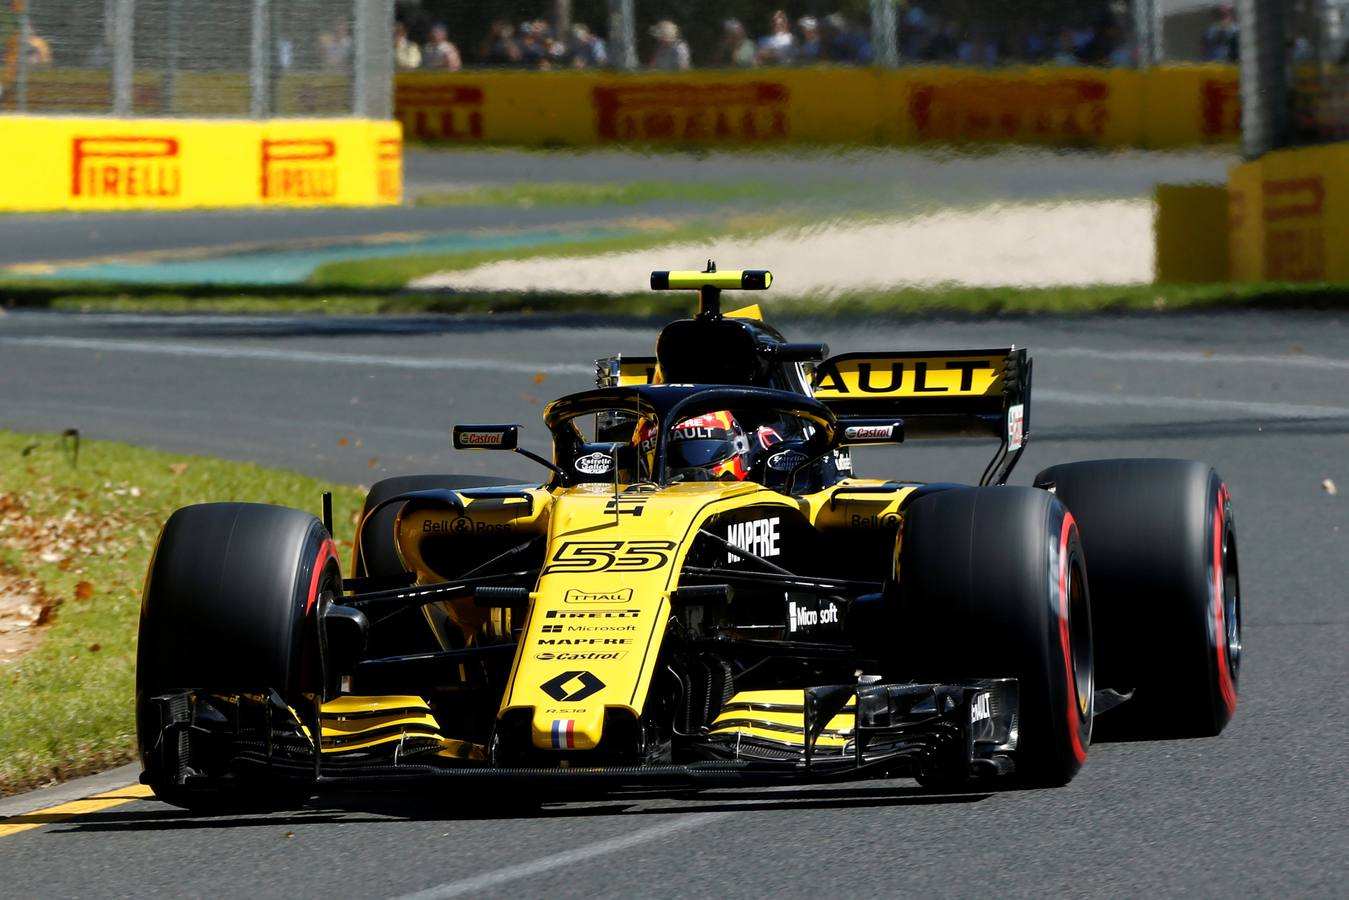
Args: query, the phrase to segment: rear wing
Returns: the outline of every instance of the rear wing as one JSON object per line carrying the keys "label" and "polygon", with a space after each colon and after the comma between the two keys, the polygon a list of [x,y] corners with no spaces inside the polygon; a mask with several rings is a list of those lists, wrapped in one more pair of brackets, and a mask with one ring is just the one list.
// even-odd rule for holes
{"label": "rear wing", "polygon": [[1025,349],[1014,348],[882,353],[849,353],[831,357],[815,367],[811,382],[815,398],[825,403],[845,425],[849,418],[895,417],[903,420],[905,438],[994,437],[1000,445],[980,484],[1004,483],[1019,458],[1029,436],[1031,361]]}

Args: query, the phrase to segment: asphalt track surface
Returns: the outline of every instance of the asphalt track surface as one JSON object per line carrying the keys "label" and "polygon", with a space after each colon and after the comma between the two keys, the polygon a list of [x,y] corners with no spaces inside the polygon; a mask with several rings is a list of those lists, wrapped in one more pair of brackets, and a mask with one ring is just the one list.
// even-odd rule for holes
{"label": "asphalt track surface", "polygon": [[[825,216],[858,212],[863,204],[878,214],[900,214],[941,205],[1079,198],[1148,197],[1155,182],[1222,182],[1235,158],[1227,152],[1143,153],[1059,153],[1037,150],[963,156],[891,150],[781,154],[715,153],[646,155],[628,152],[552,153],[501,150],[451,152],[408,151],[404,159],[407,196],[529,181],[606,183],[640,181],[725,183],[751,180],[782,185],[781,197],[744,204],[757,212],[805,207]],[[0,267],[171,253],[221,253],[270,247],[329,245],[373,238],[389,241],[404,233],[441,234],[622,221],[634,215],[663,218],[706,214],[721,208],[715,203],[691,203],[670,199],[632,206],[514,207],[400,207],[361,209],[193,211],[0,216]]]}
{"label": "asphalt track surface", "polygon": [[[790,338],[821,338],[841,350],[1026,345],[1037,358],[1032,440],[1014,480],[1023,483],[1051,462],[1119,455],[1196,457],[1212,462],[1231,485],[1241,546],[1246,646],[1237,719],[1215,740],[1095,744],[1085,769],[1066,789],[969,796],[929,795],[905,779],[823,787],[557,799],[531,809],[508,792],[473,805],[433,794],[320,797],[296,814],[204,819],[146,799],[116,804],[60,821],[18,818],[37,827],[0,837],[0,893],[7,896],[430,897],[1178,896],[1344,897],[1348,843],[1349,597],[1349,323],[1342,315],[1253,313],[829,324],[785,323]],[[530,465],[507,455],[451,453],[447,436],[453,420],[525,421],[532,446],[541,446],[540,406],[554,395],[588,386],[590,359],[616,351],[648,352],[654,330],[615,322],[502,317],[358,321],[10,314],[0,318],[0,427],[36,431],[78,426],[84,435],[283,465],[338,479],[367,483],[383,472],[452,470],[530,475]],[[947,442],[871,452],[861,463],[869,473],[930,480],[977,477],[987,448]]]}

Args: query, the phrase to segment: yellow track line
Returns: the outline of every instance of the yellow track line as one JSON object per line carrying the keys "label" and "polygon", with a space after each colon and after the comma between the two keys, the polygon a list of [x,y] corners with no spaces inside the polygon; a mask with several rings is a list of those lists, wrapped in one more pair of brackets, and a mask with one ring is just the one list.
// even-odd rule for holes
{"label": "yellow track line", "polygon": [[44,809],[0,819],[0,838],[107,809],[152,796],[150,788],[137,784],[127,786]]}

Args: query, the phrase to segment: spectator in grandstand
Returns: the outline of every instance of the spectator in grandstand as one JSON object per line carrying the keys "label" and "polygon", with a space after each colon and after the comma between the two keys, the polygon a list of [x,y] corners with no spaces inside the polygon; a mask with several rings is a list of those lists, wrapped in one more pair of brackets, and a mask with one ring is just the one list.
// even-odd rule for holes
{"label": "spectator in grandstand", "polygon": [[1025,62],[1032,63],[1039,63],[1045,61],[1050,54],[1050,42],[1048,36],[1048,29],[1042,24],[1037,24],[1027,30],[1018,42],[1021,55]]}
{"label": "spectator in grandstand", "polygon": [[830,61],[864,65],[869,64],[873,57],[873,46],[871,40],[869,26],[865,23],[857,24],[850,21],[842,13],[836,12],[825,18],[822,36],[822,55]]}
{"label": "spectator in grandstand", "polygon": [[656,39],[656,46],[648,62],[648,67],[655,70],[668,71],[687,71],[691,66],[689,46],[682,38],[678,27],[672,20],[659,20],[651,29],[649,34]]}
{"label": "spectator in grandstand", "polygon": [[422,53],[417,44],[409,39],[406,27],[403,23],[399,22],[395,24],[394,37],[394,53],[395,65],[400,69],[418,69],[422,63]]}
{"label": "spectator in grandstand", "polygon": [[323,32],[318,36],[318,46],[321,63],[324,69],[339,70],[348,68],[351,62],[353,46],[349,23],[344,18],[335,22],[332,30]]}
{"label": "spectator in grandstand", "polygon": [[996,66],[999,61],[998,49],[995,42],[986,38],[981,27],[976,26],[969,39],[961,41],[957,49],[956,57],[959,62],[966,65],[983,66]]}
{"label": "spectator in grandstand", "polygon": [[760,65],[791,65],[794,61],[797,41],[791,29],[791,23],[784,11],[776,10],[770,18],[770,33],[759,39],[756,60]]}
{"label": "spectator in grandstand", "polygon": [[423,55],[423,65],[428,69],[451,71],[459,71],[462,67],[462,59],[457,46],[448,39],[448,32],[446,26],[438,22],[431,30],[431,36],[425,47]]}
{"label": "spectator in grandstand", "polygon": [[1212,14],[1213,22],[1205,31],[1201,40],[1201,55],[1206,61],[1231,62],[1238,59],[1238,42],[1239,32],[1232,6],[1225,3],[1215,7]]}
{"label": "spectator in grandstand", "polygon": [[478,58],[483,63],[496,66],[512,66],[521,64],[522,53],[519,43],[516,38],[514,26],[507,20],[500,19],[493,22],[479,49]]}
{"label": "spectator in grandstand", "polygon": [[922,56],[923,60],[935,62],[951,62],[956,59],[961,43],[961,29],[959,23],[952,19],[942,22],[934,17],[933,34]]}
{"label": "spectator in grandstand", "polygon": [[813,17],[808,15],[800,18],[797,23],[800,34],[795,56],[795,62],[799,65],[806,65],[819,62],[821,57],[821,37],[817,20]]}
{"label": "spectator in grandstand", "polygon": [[572,31],[573,45],[571,49],[571,63],[576,68],[604,68],[608,63],[606,43],[587,28],[586,24],[573,24]]}
{"label": "spectator in grandstand", "polygon": [[913,5],[906,10],[900,24],[900,49],[902,58],[908,60],[919,60],[931,36],[929,15],[921,6]]}
{"label": "spectator in grandstand", "polygon": [[1105,65],[1110,63],[1112,55],[1119,44],[1123,43],[1123,33],[1110,11],[1104,11],[1090,30],[1090,37],[1078,49],[1079,58],[1084,63],[1091,65]]}
{"label": "spectator in grandstand", "polygon": [[1072,28],[1064,27],[1060,31],[1055,44],[1055,48],[1050,60],[1051,64],[1059,66],[1075,66],[1081,64],[1074,47],[1074,34]]}
{"label": "spectator in grandstand", "polygon": [[30,29],[28,40],[28,48],[29,54],[28,63],[29,67],[44,67],[52,65],[52,54],[49,42]]}
{"label": "spectator in grandstand", "polygon": [[551,51],[551,33],[547,23],[541,19],[523,22],[520,28],[520,42],[521,62],[528,69],[547,69],[551,67],[552,56]]}
{"label": "spectator in grandstand", "polygon": [[714,56],[714,64],[723,67],[750,68],[756,65],[756,50],[754,42],[749,38],[743,25],[738,19],[730,18],[723,22],[723,37]]}

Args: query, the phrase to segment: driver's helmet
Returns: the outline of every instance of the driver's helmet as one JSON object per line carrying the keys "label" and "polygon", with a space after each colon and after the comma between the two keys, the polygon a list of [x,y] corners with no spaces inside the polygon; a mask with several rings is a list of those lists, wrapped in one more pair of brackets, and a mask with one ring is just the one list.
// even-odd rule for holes
{"label": "driver's helmet", "polygon": [[750,440],[729,410],[712,412],[680,422],[670,434],[667,453],[668,467],[672,472],[682,472],[688,475],[696,471],[704,473],[698,480],[743,481],[749,476],[752,465]]}

